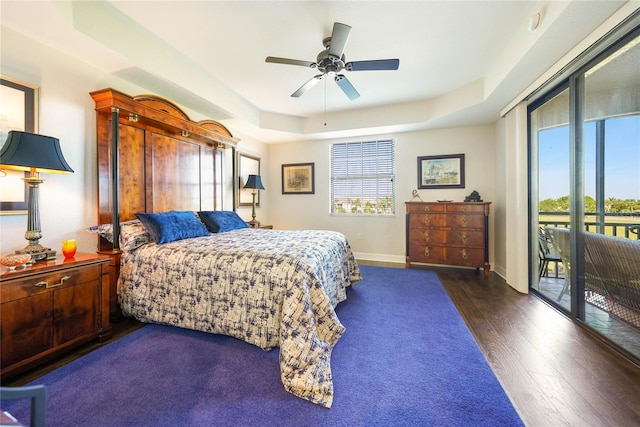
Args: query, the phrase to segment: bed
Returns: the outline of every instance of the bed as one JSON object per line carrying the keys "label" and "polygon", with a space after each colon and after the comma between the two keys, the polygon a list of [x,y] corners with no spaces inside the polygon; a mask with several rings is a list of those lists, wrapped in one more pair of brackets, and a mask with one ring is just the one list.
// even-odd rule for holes
{"label": "bed", "polygon": [[345,330],[333,309],[346,298],[346,288],[361,280],[359,268],[344,234],[326,230],[275,230],[250,228],[232,211],[218,210],[219,165],[227,149],[235,157],[235,140],[225,128],[209,121],[194,123],[172,103],[147,96],[133,98],[110,89],[91,93],[95,101],[98,121],[99,224],[89,230],[100,234],[99,252],[111,256],[111,308],[144,322],[159,323],[235,337],[266,350],[278,347],[282,383],[288,392],[321,406],[332,407],[333,385],[330,366],[331,351]]}

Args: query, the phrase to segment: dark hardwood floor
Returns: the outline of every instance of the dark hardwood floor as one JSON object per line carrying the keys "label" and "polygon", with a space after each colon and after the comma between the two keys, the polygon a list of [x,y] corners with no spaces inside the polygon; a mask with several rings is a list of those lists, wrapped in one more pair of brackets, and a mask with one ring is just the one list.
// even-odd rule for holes
{"label": "dark hardwood floor", "polygon": [[[485,280],[482,274],[474,270],[435,268],[443,284],[526,426],[625,426],[640,425],[640,368],[617,353],[586,330],[532,295],[523,295],[512,289],[494,272]],[[91,343],[42,367],[2,383],[6,386],[22,385],[105,344]],[[113,324],[114,340],[138,328],[141,324],[129,319]],[[394,265],[374,263],[391,267],[399,267]]]}
{"label": "dark hardwood floor", "polygon": [[554,309],[535,296],[521,294],[507,285],[504,280],[492,272],[488,280],[473,270],[447,269],[436,269],[443,284],[525,424],[529,426],[625,426],[640,425],[640,367],[626,359],[586,329]]}

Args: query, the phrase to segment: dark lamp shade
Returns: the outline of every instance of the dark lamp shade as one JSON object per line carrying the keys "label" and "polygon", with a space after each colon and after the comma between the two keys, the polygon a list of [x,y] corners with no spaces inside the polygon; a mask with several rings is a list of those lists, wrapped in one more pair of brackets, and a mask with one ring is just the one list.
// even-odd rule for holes
{"label": "dark lamp shade", "polygon": [[255,189],[264,190],[263,184],[262,184],[260,175],[249,175],[246,183],[243,188]]}
{"label": "dark lamp shade", "polygon": [[17,131],[10,131],[0,154],[0,168],[6,169],[30,171],[35,168],[37,172],[54,173],[72,173],[74,172],[66,162],[61,151],[58,138],[25,132]]}

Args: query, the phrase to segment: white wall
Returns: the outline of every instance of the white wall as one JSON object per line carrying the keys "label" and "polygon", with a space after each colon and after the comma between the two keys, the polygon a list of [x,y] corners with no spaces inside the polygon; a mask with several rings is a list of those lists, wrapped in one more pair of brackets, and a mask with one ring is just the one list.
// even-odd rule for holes
{"label": "white wall", "polygon": [[[40,185],[40,210],[42,237],[40,243],[59,251],[63,239],[76,238],[79,251],[91,252],[96,250],[96,238],[83,230],[88,226],[96,223],[97,213],[97,195],[96,140],[94,104],[88,92],[114,84],[126,89],[132,89],[122,82],[111,80],[90,66],[21,36],[2,26],[1,74],[36,85],[40,87],[39,120],[38,133],[59,138],[63,155],[75,173],[70,175],[42,174],[45,182]],[[0,243],[3,255],[27,245],[24,235],[27,225],[26,215],[2,215],[0,219],[2,233]]]}
{"label": "white wall", "polygon": [[[330,144],[336,142],[354,141],[354,139],[274,144],[269,145],[269,167],[267,175],[270,185],[265,192],[270,204],[269,214],[271,222],[276,228],[289,229],[330,229],[339,231],[345,234],[357,256],[362,259],[405,263],[405,202],[411,199],[412,190],[417,188],[417,156],[465,153],[466,187],[462,189],[419,190],[420,197],[425,201],[448,199],[461,202],[473,190],[477,190],[485,201],[493,201],[495,196],[495,138],[493,125],[482,126],[455,128],[381,136],[376,138],[394,138],[396,142],[396,215],[392,217],[344,216],[330,216]],[[281,164],[315,162],[315,195],[283,195],[281,188]],[[493,214],[490,218],[490,260],[493,260]]]}

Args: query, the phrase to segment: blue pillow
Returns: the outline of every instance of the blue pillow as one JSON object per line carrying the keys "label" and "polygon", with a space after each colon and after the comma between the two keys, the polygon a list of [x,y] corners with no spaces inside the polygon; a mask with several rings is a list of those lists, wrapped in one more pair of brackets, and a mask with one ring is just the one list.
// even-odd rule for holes
{"label": "blue pillow", "polygon": [[210,232],[215,233],[224,232],[242,228],[249,228],[248,224],[238,216],[236,212],[232,211],[202,211],[197,213]]}
{"label": "blue pillow", "polygon": [[209,235],[207,228],[199,221],[194,212],[190,211],[172,211],[161,213],[137,213],[136,216],[144,225],[153,239],[158,244],[167,243],[188,238],[204,236]]}

